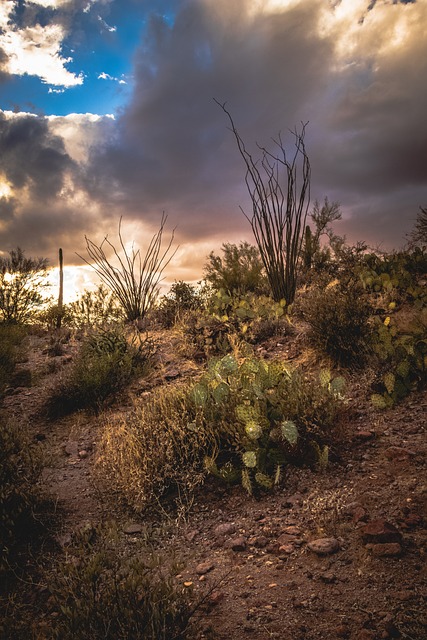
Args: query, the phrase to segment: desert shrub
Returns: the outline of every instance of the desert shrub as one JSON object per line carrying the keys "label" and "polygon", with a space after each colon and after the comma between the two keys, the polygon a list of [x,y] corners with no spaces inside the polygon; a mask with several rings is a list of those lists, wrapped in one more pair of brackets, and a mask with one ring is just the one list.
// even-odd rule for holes
{"label": "desert shrub", "polygon": [[193,285],[182,281],[174,282],[169,291],[161,300],[154,314],[154,318],[165,328],[170,328],[177,322],[185,317],[186,312],[202,309],[204,304],[204,297],[202,292]]}
{"label": "desert shrub", "polygon": [[79,298],[66,306],[66,317],[62,322],[78,328],[90,328],[101,327],[107,324],[116,323],[123,315],[122,310],[114,294],[101,283],[95,291],[85,290]]}
{"label": "desert shrub", "polygon": [[273,335],[290,333],[290,323],[286,311],[286,304],[284,300],[277,302],[267,296],[248,293],[244,295],[229,295],[223,288],[213,293],[208,302],[205,312],[187,316],[185,329],[187,334],[192,340],[197,349],[207,357],[224,355],[230,351],[236,341],[246,341],[252,343],[256,343]]}
{"label": "desert shrub", "polygon": [[363,262],[358,267],[357,271],[364,288],[374,297],[386,296],[386,303],[395,302],[403,303],[408,302],[419,309],[427,305],[426,281],[427,267],[427,253],[425,249],[416,246],[413,250],[397,252],[383,255],[371,254],[366,255]]}
{"label": "desert shrub", "polygon": [[0,576],[5,567],[12,547],[25,533],[31,519],[32,510],[37,498],[35,484],[40,472],[40,458],[36,455],[27,435],[24,429],[17,424],[6,420],[4,416],[0,415]]}
{"label": "desert shrub", "polygon": [[212,251],[208,257],[208,261],[205,267],[205,278],[216,291],[222,289],[226,292],[231,295],[235,294],[240,295],[251,292],[261,294],[266,293],[269,288],[264,268],[258,248],[246,242],[240,242],[239,245],[224,243],[222,247],[223,256],[217,256]]}
{"label": "desert shrub", "polygon": [[149,506],[153,506],[167,495],[183,498],[189,495],[205,476],[203,457],[209,451],[212,455],[215,448],[215,433],[206,429],[200,409],[195,405],[189,387],[160,390],[136,407],[132,414],[117,418],[108,418],[104,425],[102,438],[99,444],[96,467],[98,477],[103,485],[114,491],[129,505],[138,512]]}
{"label": "desert shrub", "polygon": [[131,640],[138,638],[149,640],[168,640],[181,638],[191,615],[189,592],[179,588],[174,579],[177,569],[177,563],[170,555],[162,554],[151,546],[147,539],[139,546],[137,554],[133,548],[132,554],[117,551],[117,530],[113,525],[108,528],[90,528],[82,532],[69,552],[66,559],[50,576],[49,583],[55,604],[57,616],[54,620],[52,637],[62,640]]}
{"label": "desert shrub", "polygon": [[311,289],[300,302],[300,307],[303,318],[309,325],[308,337],[311,343],[322,352],[331,357],[335,363],[345,366],[358,366],[364,362],[369,351],[370,337],[371,330],[369,322],[371,307],[359,284],[351,280],[346,283],[337,279],[324,286],[319,284]]}
{"label": "desert shrub", "polygon": [[41,292],[47,285],[46,271],[47,267],[47,258],[26,258],[21,247],[9,251],[9,256],[0,256],[0,321],[11,323],[26,323],[32,321],[36,312],[42,307],[45,302]]}
{"label": "desert shrub", "polygon": [[328,454],[324,444],[340,409],[344,384],[343,378],[333,379],[329,371],[322,371],[319,380],[309,380],[286,363],[278,361],[268,362],[254,357],[249,350],[247,357],[237,359],[231,355],[209,361],[207,372],[192,390],[195,405],[202,410],[205,427],[215,430],[219,440],[218,455],[205,457],[206,467],[210,472],[228,482],[240,481],[250,494],[255,487],[269,489],[279,482],[283,468],[290,462],[323,462]]}
{"label": "desert shrub", "polygon": [[135,377],[148,372],[155,350],[155,343],[147,337],[143,338],[139,333],[135,333],[130,337],[126,336],[124,327],[114,326],[99,330],[89,335],[84,339],[78,356],[73,365],[69,374],[56,389],[49,402],[49,412],[54,415],[69,413],[75,410],[89,407],[96,410],[107,397],[123,388]]}
{"label": "desert shrub", "polygon": [[22,343],[26,333],[25,329],[21,326],[4,323],[0,323],[0,398],[6,386],[10,381],[17,362],[22,357],[23,349]]}
{"label": "desert shrub", "polygon": [[398,315],[392,316],[392,309],[385,318],[376,318],[373,346],[374,351],[379,361],[378,374],[379,378],[374,385],[376,393],[372,394],[371,399],[375,407],[380,409],[389,408],[401,400],[412,391],[425,385],[427,381],[427,306],[422,309],[413,309],[408,320],[404,321]]}

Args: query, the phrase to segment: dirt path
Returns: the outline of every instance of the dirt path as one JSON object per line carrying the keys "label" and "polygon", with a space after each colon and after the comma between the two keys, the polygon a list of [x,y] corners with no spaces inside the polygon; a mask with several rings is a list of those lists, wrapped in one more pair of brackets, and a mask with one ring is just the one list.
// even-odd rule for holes
{"label": "dirt path", "polygon": [[[165,544],[177,549],[185,561],[185,567],[177,577],[183,589],[192,587],[195,599],[209,593],[199,614],[200,638],[310,640],[345,638],[352,640],[386,640],[390,638],[425,640],[427,581],[426,570],[427,534],[425,518],[427,513],[426,436],[427,392],[414,394],[398,407],[383,413],[374,412],[361,393],[361,384],[353,382],[352,413],[342,426],[333,450],[332,462],[324,473],[314,473],[306,469],[289,469],[284,486],[277,492],[258,499],[248,498],[240,488],[221,490],[209,482],[196,498],[186,522],[179,525]],[[59,543],[66,544],[74,530],[89,521],[95,523],[112,516],[111,505],[104,505],[94,489],[91,472],[99,429],[99,419],[82,413],[52,422],[43,417],[43,404],[56,380],[69,365],[72,349],[54,358],[46,353],[46,337],[32,337],[30,360],[20,367],[32,370],[33,386],[17,388],[5,398],[4,407],[9,414],[28,423],[32,436],[49,454],[41,483],[61,509],[63,520]],[[172,368],[179,373],[179,363],[172,363]]]}

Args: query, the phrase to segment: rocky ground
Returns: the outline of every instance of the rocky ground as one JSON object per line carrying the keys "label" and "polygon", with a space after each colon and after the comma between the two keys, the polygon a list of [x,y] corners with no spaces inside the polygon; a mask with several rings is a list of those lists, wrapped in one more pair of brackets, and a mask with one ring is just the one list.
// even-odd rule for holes
{"label": "rocky ground", "polygon": [[[177,550],[185,562],[176,579],[181,588],[191,590],[194,601],[203,601],[194,618],[194,636],[207,639],[306,640],[345,638],[352,640],[386,640],[390,638],[421,640],[427,638],[426,516],[427,512],[426,439],[427,392],[414,393],[396,408],[383,412],[374,411],[369,402],[365,377],[354,373],[348,388],[349,409],[334,435],[330,466],[322,472],[290,468],[281,489],[257,499],[248,497],[241,488],[225,489],[209,481],[198,493],[185,516],[176,520],[163,545]],[[113,516],[118,520],[124,545],[136,544],[145,522],[122,512],[96,490],[91,474],[102,418],[83,413],[49,422],[43,412],[44,403],[56,381],[70,365],[76,348],[69,343],[62,354],[54,357],[48,353],[48,336],[32,336],[29,359],[19,369],[32,371],[32,386],[14,386],[4,400],[5,411],[28,424],[33,437],[48,454],[42,484],[61,512],[60,526],[55,533],[58,549],[67,547],[74,531],[89,522],[94,525]],[[133,386],[131,394],[141,395],[161,384],[174,384],[176,380],[193,375],[197,368],[173,354],[173,344],[164,342],[157,370],[152,379]],[[279,356],[297,360],[301,346],[296,338],[291,342],[271,340],[260,348],[265,357]],[[122,410],[131,396],[119,399],[108,411]],[[49,616],[49,611],[39,611],[41,621]]]}

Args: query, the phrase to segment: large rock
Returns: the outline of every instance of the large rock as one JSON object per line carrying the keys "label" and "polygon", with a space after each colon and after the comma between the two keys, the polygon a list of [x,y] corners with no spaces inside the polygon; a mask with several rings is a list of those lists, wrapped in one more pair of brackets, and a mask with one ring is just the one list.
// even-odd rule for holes
{"label": "large rock", "polygon": [[400,543],[402,538],[401,534],[396,527],[382,518],[380,518],[367,523],[366,525],[361,528],[361,532],[362,538],[365,543]]}

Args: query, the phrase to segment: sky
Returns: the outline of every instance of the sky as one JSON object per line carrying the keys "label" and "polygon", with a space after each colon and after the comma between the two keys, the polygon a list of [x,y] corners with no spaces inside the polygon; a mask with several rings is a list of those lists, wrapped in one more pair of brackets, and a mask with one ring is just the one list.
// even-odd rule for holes
{"label": "sky", "polygon": [[340,203],[343,219],[333,229],[352,243],[363,240],[384,250],[402,247],[421,207],[427,202],[427,0],[0,0],[0,251],[4,253],[19,245],[28,255],[48,257],[53,266],[61,246],[68,271],[67,289],[84,286],[91,271],[71,269],[85,253],[85,236],[98,243],[107,235],[115,243],[120,217],[125,245],[145,248],[166,213],[165,242],[175,228],[175,244],[180,246],[168,269],[167,279],[193,281],[201,278],[207,255],[225,242],[255,241],[241,208],[250,215],[252,205],[245,186],[245,169],[224,113],[215,101],[226,104],[241,136],[256,155],[258,144],[270,148],[279,132],[286,148],[293,152],[292,131],[307,122],[305,144],[311,165],[311,205],[326,198]]}

